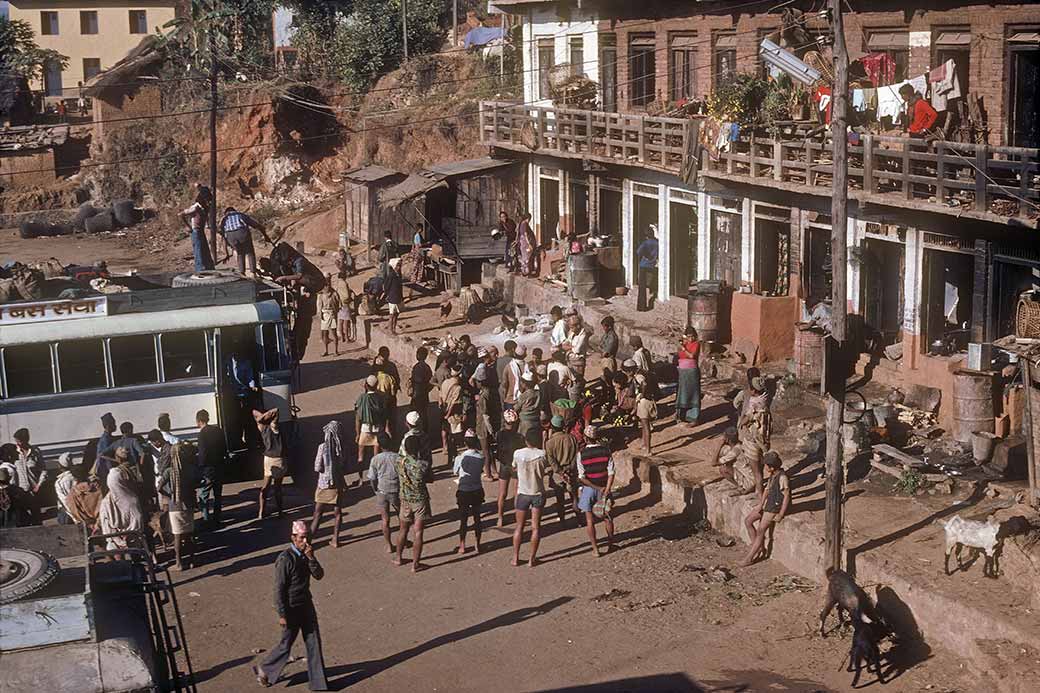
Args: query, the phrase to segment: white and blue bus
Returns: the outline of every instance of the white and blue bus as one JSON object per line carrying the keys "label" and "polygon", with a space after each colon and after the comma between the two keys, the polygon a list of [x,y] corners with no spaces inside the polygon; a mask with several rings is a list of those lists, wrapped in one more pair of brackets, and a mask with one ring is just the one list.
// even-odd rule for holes
{"label": "white and blue bus", "polygon": [[101,432],[100,416],[109,411],[118,423],[130,421],[141,436],[154,427],[161,412],[170,414],[173,434],[191,438],[197,433],[195,413],[202,408],[233,437],[240,439],[244,426],[251,426],[237,400],[238,389],[228,374],[232,355],[250,363],[266,409],[278,407],[282,422],[294,418],[292,379],[281,287],[245,279],[206,286],[165,287],[73,299],[0,304],[0,442],[10,442],[16,429],[26,428],[49,461],[66,451],[79,455]]}

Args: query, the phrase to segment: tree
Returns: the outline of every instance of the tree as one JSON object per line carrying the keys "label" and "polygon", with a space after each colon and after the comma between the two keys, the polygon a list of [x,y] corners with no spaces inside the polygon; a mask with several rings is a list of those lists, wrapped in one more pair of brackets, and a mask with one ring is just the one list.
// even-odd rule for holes
{"label": "tree", "polygon": [[[403,47],[401,21],[401,0],[345,0],[298,5],[299,10],[294,22],[297,29],[292,42],[301,52],[301,61],[306,68],[316,73],[337,78],[353,89],[363,90],[369,87],[381,76],[397,68],[403,60]],[[439,49],[445,34],[440,22],[444,17],[444,3],[440,0],[407,0],[409,49],[413,56]]]}
{"label": "tree", "polygon": [[20,75],[31,81],[42,78],[46,63],[55,63],[64,68],[68,66],[69,58],[51,49],[42,49],[35,43],[35,34],[30,24],[21,20],[10,20],[6,18],[0,18],[0,68],[5,72],[12,72]]}

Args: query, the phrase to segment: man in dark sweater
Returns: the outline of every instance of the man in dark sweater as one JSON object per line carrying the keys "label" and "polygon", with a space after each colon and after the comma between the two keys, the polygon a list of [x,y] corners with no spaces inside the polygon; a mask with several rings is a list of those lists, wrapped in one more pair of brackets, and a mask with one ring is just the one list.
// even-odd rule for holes
{"label": "man in dark sweater", "polygon": [[320,581],[324,575],[324,570],[314,555],[314,549],[310,543],[309,528],[305,522],[298,520],[292,524],[291,545],[280,554],[275,563],[275,605],[282,631],[280,642],[253,669],[260,686],[268,687],[277,681],[288,661],[293,644],[302,630],[305,642],[308,667],[309,689],[315,691],[328,690],[317,617],[310,590],[310,577]]}
{"label": "man in dark sweater", "polygon": [[[198,471],[203,482],[198,491],[200,506],[204,521],[208,522],[212,519],[214,526],[219,526],[221,520],[223,475],[227,457],[227,447],[224,431],[219,427],[209,423],[210,416],[207,410],[203,409],[196,413],[196,423],[199,428],[198,443]],[[212,512],[210,506],[212,500]]]}

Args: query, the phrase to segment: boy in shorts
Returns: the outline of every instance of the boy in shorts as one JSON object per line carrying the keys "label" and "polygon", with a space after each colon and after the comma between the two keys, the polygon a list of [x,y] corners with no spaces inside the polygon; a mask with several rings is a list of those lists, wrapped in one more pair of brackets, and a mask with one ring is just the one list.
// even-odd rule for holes
{"label": "boy in shorts", "polygon": [[368,472],[368,478],[372,486],[380,512],[383,537],[386,542],[389,553],[394,553],[396,548],[392,541],[390,522],[391,515],[398,513],[400,506],[397,466],[400,460],[400,455],[392,451],[390,437],[384,432],[378,433],[378,446],[382,451],[372,457]]}
{"label": "boy in shorts", "polygon": [[427,481],[432,463],[428,460],[420,460],[421,439],[417,436],[410,436],[404,442],[404,452],[399,458],[396,469],[398,474],[400,502],[400,534],[394,564],[403,566],[403,553],[409,530],[414,523],[412,572],[417,572],[425,567],[421,563],[424,524],[432,517]]}
{"label": "boy in shorts", "polygon": [[379,434],[386,430],[386,403],[382,394],[377,391],[378,381],[377,375],[368,375],[364,384],[364,391],[355,402],[355,431],[358,454],[357,460],[359,473],[364,467],[365,454],[366,448],[372,448],[373,455],[380,453],[382,448],[379,442]]}
{"label": "boy in shorts", "polygon": [[[776,451],[768,451],[762,459],[766,476],[766,485],[761,493],[759,502],[756,507],[745,519],[745,526],[752,541],[751,546],[741,566],[749,566],[761,557],[764,552],[766,537],[772,525],[777,524],[782,521],[788,510],[791,498],[789,479],[782,467],[782,462]],[[754,523],[760,520],[757,529]]]}
{"label": "boy in shorts", "polygon": [[263,481],[259,494],[259,520],[264,517],[265,502],[268,489],[273,486],[277,517],[281,517],[283,506],[282,483],[286,472],[283,454],[283,443],[278,426],[278,409],[274,408],[264,412],[254,411],[254,417],[261,437],[263,448],[263,462],[264,474]]}
{"label": "boy in shorts", "polygon": [[[603,555],[598,547],[595,526],[597,517],[595,510],[597,504],[609,498],[614,479],[615,469],[610,448],[606,440],[602,438],[596,426],[589,425],[584,430],[585,444],[578,456],[578,475],[582,485],[579,494],[578,509],[585,513],[588,537],[596,557]],[[613,549],[614,525],[608,509],[604,508],[602,519],[606,528],[608,545],[607,552]]]}
{"label": "boy in shorts", "polygon": [[528,430],[525,439],[525,447],[515,452],[512,465],[517,479],[517,494],[515,503],[517,524],[513,537],[513,566],[520,566],[519,554],[528,513],[530,512],[532,526],[530,568],[538,565],[536,556],[540,538],[540,520],[544,502],[544,480],[546,473],[546,463],[545,452],[541,449],[542,439],[541,431],[537,428]]}

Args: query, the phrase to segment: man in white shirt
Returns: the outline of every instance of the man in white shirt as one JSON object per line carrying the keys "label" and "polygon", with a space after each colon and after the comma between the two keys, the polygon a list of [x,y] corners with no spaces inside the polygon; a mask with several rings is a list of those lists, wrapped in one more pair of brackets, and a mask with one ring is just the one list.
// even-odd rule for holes
{"label": "man in white shirt", "polygon": [[550,335],[550,344],[554,352],[559,349],[566,340],[566,322],[564,319],[562,309],[558,306],[553,306],[550,311],[550,315],[553,325]]}

